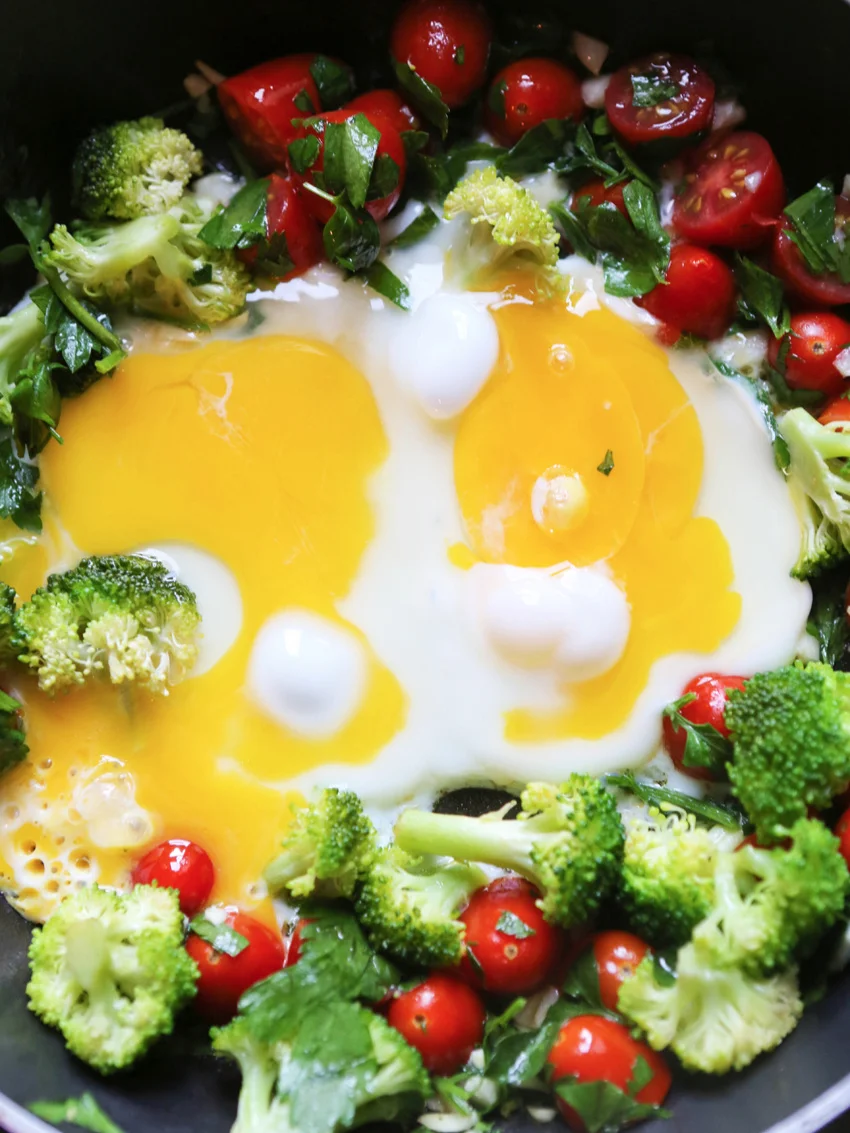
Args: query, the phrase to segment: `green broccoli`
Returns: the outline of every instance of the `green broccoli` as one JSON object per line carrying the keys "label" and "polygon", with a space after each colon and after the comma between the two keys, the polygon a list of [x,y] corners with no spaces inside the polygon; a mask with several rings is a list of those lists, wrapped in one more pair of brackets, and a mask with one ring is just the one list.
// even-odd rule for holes
{"label": "green broccoli", "polygon": [[29,951],[31,978],[27,988],[30,1009],[47,1024],[60,1030],[70,1051],[104,1074],[125,1068],[145,1052],[157,1037],[171,1032],[176,1011],[195,994],[197,968],[183,947],[183,919],[176,890],[143,885],[124,895],[94,885],[66,897],[43,927],[34,932]]}
{"label": "green broccoli", "polygon": [[30,300],[17,311],[0,319],[0,425],[11,426],[14,422],[14,394],[22,373],[27,370],[30,363],[38,358],[47,334],[41,310]]}
{"label": "green broccoli", "polygon": [[375,851],[375,829],[363,810],[360,800],[354,792],[330,788],[322,791],[316,802],[294,810],[294,817],[283,842],[283,851],[265,868],[264,877],[272,893],[286,890],[296,900],[313,896],[325,899],[351,896],[357,883],[364,874]]}
{"label": "green broccoli", "polygon": [[373,945],[398,960],[416,967],[441,967],[459,964],[463,956],[465,927],[458,917],[474,892],[487,884],[487,877],[479,868],[459,862],[434,866],[410,857],[394,846],[380,850],[366,874],[355,907],[358,918]]}
{"label": "green broccoli", "polygon": [[46,586],[38,589],[16,613],[14,639],[19,659],[38,672],[40,688],[51,693],[82,684],[93,675],[104,674],[114,684],[132,681],[153,692],[167,695],[168,685],[177,682],[194,664],[197,654],[196,640],[200,619],[194,594],[168,572],[161,562],[141,555],[89,557],[68,572],[49,576]]}
{"label": "green broccoli", "polygon": [[796,664],[752,677],[743,690],[730,690],[725,719],[733,740],[733,761],[728,768],[732,789],[755,825],[760,842],[780,841],[798,819],[806,817],[808,809],[825,810],[850,781],[850,674],[841,673],[820,662]]}
{"label": "green broccoli", "polygon": [[212,204],[203,205],[188,195],[166,212],[121,223],[90,224],[79,227],[73,235],[64,225],[56,225],[51,234],[52,251],[47,254],[47,262],[61,272],[94,303],[127,306],[136,312],[186,323],[212,325],[231,318],[242,310],[251,284],[250,273],[231,250],[215,249],[198,237],[215,208]]}
{"label": "green broccoli", "polygon": [[687,1070],[719,1075],[746,1067],[760,1054],[773,1049],[795,1028],[803,1009],[794,969],[769,977],[753,977],[736,968],[714,965],[710,956],[691,943],[678,950],[675,974],[659,965],[651,955],[645,958],[632,976],[621,985],[617,1009],[646,1035],[648,1042],[656,1051],[671,1047]]}
{"label": "green broccoli", "polygon": [[521,795],[521,812],[517,820],[503,820],[500,812],[476,818],[430,813],[414,809],[404,810],[395,827],[396,842],[404,850],[414,855],[439,854],[462,860],[485,863],[523,875],[543,893],[538,903],[547,920],[570,927],[588,921],[615,887],[620,870],[625,836],[615,800],[600,781],[588,775],[574,774],[561,786],[531,782]]}
{"label": "green broccoli", "polygon": [[74,159],[72,172],[74,204],[92,221],[106,218],[131,219],[166,211],[180,200],[189,181],[202,172],[202,156],[185,134],[178,130],[165,127],[161,119],[148,117],[133,121],[124,121],[94,130],[80,145]]}

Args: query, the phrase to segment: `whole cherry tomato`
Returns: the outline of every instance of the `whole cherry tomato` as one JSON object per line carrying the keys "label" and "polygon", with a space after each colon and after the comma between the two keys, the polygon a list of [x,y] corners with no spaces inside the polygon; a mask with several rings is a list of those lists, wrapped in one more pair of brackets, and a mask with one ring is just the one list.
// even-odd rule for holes
{"label": "whole cherry tomato", "polygon": [[649,947],[641,938],[628,932],[611,930],[597,933],[592,939],[591,946],[596,966],[602,1005],[612,1011],[617,1010],[619,992],[622,985],[635,971],[649,951]]}
{"label": "whole cherry tomato", "polygon": [[246,913],[230,910],[224,922],[248,940],[247,946],[234,957],[217,951],[210,944],[192,933],[186,943],[186,950],[198,966],[200,974],[195,1005],[198,1012],[211,1022],[225,1022],[235,1014],[240,997],[250,987],[284,967],[285,955],[283,943],[278,932]]}
{"label": "whole cherry tomato", "polygon": [[784,182],[779,165],[768,142],[758,134],[743,131],[729,134],[716,140],[701,151],[696,168],[686,174],[683,188],[675,203],[672,220],[675,231],[685,239],[701,245],[717,245],[745,249],[757,246],[771,235],[772,224],[785,203]]}
{"label": "whole cherry tomato", "polygon": [[420,119],[396,91],[389,89],[375,89],[355,97],[343,108],[353,113],[362,111],[370,120],[375,113],[388,121],[401,133],[420,129]]}
{"label": "whole cherry tomato", "polygon": [[605,203],[613,203],[620,213],[628,218],[628,213],[623,196],[624,182],[620,182],[613,186],[607,188],[601,179],[595,179],[586,183],[574,192],[571,199],[570,206],[573,211],[579,208],[582,200],[586,199],[589,207],[597,207]]}
{"label": "whole cherry tomato", "polygon": [[605,108],[612,127],[628,144],[637,145],[670,140],[694,139],[704,134],[713,122],[715,95],[714,82],[704,68],[687,56],[657,53],[627,65],[614,73],[606,89]]}
{"label": "whole cherry tomato", "polygon": [[689,244],[679,244],[672,248],[664,285],[660,284],[647,294],[635,301],[668,327],[709,339],[717,338],[727,330],[733,319],[736,307],[736,289],[734,275],[726,263],[711,251]]}
{"label": "whole cherry tomato", "polygon": [[835,832],[840,841],[840,851],[850,869],[850,808],[843,813],[836,826]]}
{"label": "whole cherry tomato", "polygon": [[181,839],[171,839],[155,846],[142,857],[131,872],[131,880],[134,885],[153,884],[178,890],[180,907],[185,916],[193,916],[206,904],[215,880],[215,871],[212,861],[206,851],[195,843]]}
{"label": "whole cherry tomato", "polygon": [[[267,203],[267,239],[271,240],[276,236],[285,237],[286,251],[294,266],[287,272],[279,272],[274,269],[264,272],[285,280],[299,276],[324,258],[324,248],[321,228],[303,198],[296,180],[292,177],[273,173],[269,179]],[[237,250],[240,259],[252,268],[258,260],[258,250],[256,246]]]}
{"label": "whole cherry tomato", "polygon": [[491,24],[482,5],[468,0],[411,0],[402,8],[393,25],[390,44],[392,57],[400,64],[406,63],[421,77],[438,88],[442,99],[448,107],[455,108],[463,104],[484,84],[492,36]]}
{"label": "whole cherry tomato", "polygon": [[850,343],[850,323],[833,312],[816,312],[794,314],[790,321],[791,331],[781,340],[771,339],[768,349],[768,360],[773,367],[782,367],[786,383],[793,389],[816,390],[830,397],[845,388],[846,380],[836,367],[836,358]]}
{"label": "whole cherry tomato", "polygon": [[[694,699],[679,709],[681,715],[693,724],[711,726],[725,738],[730,736],[725,721],[725,711],[729,689],[744,689],[745,678],[714,673],[705,673],[696,677],[684,687],[683,696],[693,695]],[[711,780],[713,776],[709,768],[697,766],[687,766],[684,761],[687,736],[684,727],[677,727],[673,721],[665,717],[662,724],[664,745],[678,770],[694,779]]]}
{"label": "whole cherry tomato", "polygon": [[[807,264],[800,250],[789,235],[792,225],[788,218],[782,217],[774,230],[772,254],[773,267],[792,295],[799,300],[818,306],[836,306],[850,303],[850,283],[844,282],[836,272],[815,273]],[[838,195],[835,199],[835,231],[839,239],[850,238],[850,200]]]}
{"label": "whole cherry tomato", "polygon": [[491,82],[485,104],[485,124],[501,145],[512,146],[529,130],[549,119],[571,119],[577,122],[583,117],[584,107],[580,81],[573,71],[562,63],[543,57],[530,57],[510,63],[498,73]]}
{"label": "whole cherry tomato", "polygon": [[425,1066],[432,1074],[449,1075],[461,1069],[483,1037],[486,1012],[483,1003],[475,991],[456,977],[434,972],[421,984],[411,990],[403,992],[391,1003],[387,1015],[388,1021],[422,1057]]}
{"label": "whole cherry tomato", "polygon": [[564,932],[546,921],[536,903],[540,893],[524,879],[506,876],[497,879],[473,894],[460,918],[466,927],[465,941],[467,954],[462,961],[462,973],[469,982],[491,993],[517,995],[528,994],[543,985],[552,971],[564,944]]}

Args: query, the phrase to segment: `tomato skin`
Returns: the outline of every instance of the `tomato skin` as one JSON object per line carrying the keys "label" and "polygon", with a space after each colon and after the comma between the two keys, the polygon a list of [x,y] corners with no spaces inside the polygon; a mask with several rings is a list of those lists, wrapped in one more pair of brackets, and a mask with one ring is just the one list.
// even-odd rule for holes
{"label": "tomato skin", "polygon": [[840,840],[839,851],[850,869],[850,808],[843,813],[835,827],[835,833]]}
{"label": "tomato skin", "polygon": [[[704,68],[687,56],[657,53],[624,66],[612,76],[605,94],[606,113],[615,132],[630,145],[641,145],[663,140],[682,140],[701,135],[710,128],[713,120],[715,96],[715,84]],[[653,107],[635,107],[632,76],[651,74],[663,82],[676,84],[679,94]]]}
{"label": "tomato skin", "polygon": [[421,129],[420,119],[396,91],[389,89],[376,89],[357,96],[343,107],[350,113],[361,112],[371,119],[372,115],[376,114],[386,119],[399,133]]}
{"label": "tomato skin", "polygon": [[[492,27],[483,6],[470,0],[409,0],[398,15],[392,28],[390,46],[392,56],[398,63],[407,63],[423,78],[437,87],[444,102],[451,109],[461,106],[484,84],[492,37]],[[457,55],[461,48],[462,63]]]}
{"label": "tomato skin", "polygon": [[[496,994],[515,995],[528,994],[545,984],[564,945],[565,933],[546,921],[536,903],[540,893],[522,878],[506,876],[495,880],[472,895],[469,904],[459,919],[466,925],[466,948],[475,958],[476,964],[465,955],[460,969],[464,979],[474,986]],[[499,930],[496,925],[504,912],[515,914],[534,934],[521,939]]]}
{"label": "tomato skin", "polygon": [[[792,226],[790,221],[783,217],[774,229],[772,252],[772,266],[793,296],[800,301],[818,306],[836,306],[850,303],[850,284],[843,283],[839,275],[833,272],[818,274],[809,269],[802,254],[787,232]],[[850,237],[850,200],[842,196],[836,196],[836,228],[841,230]]]}
{"label": "tomato skin", "polygon": [[846,380],[836,368],[835,360],[844,348],[850,344],[850,324],[833,312],[815,312],[794,314],[790,319],[791,332],[781,340],[772,338],[768,347],[768,362],[775,368],[779,362],[783,344],[787,339],[789,343],[784,360],[784,378],[791,389],[815,390],[829,396],[839,393],[845,386]]}
{"label": "tomato skin", "polygon": [[[576,122],[580,121],[584,112],[581,83],[573,71],[560,62],[544,57],[530,57],[510,63],[495,76],[490,85],[490,94],[485,101],[485,125],[501,145],[512,146],[528,131],[548,119],[571,119]],[[497,113],[491,104],[491,98],[501,87],[505,113]]]}
{"label": "tomato skin", "polygon": [[634,972],[649,951],[649,947],[641,938],[628,932],[611,930],[597,933],[593,938],[591,945],[596,965],[599,984],[600,996],[603,1006],[612,1011],[617,1011],[618,996],[621,986]]}
{"label": "tomato skin", "polygon": [[697,244],[747,249],[757,246],[769,237],[771,229],[769,222],[778,216],[785,202],[785,186],[780,167],[768,142],[759,134],[742,131],[728,134],[702,149],[697,167],[686,174],[684,186],[674,205],[672,220],[674,230],[683,238]]}
{"label": "tomato skin", "polygon": [[571,209],[576,210],[583,198],[587,199],[589,207],[598,207],[604,203],[612,203],[622,215],[628,218],[628,212],[625,204],[623,192],[626,183],[622,182],[607,188],[601,179],[594,179],[586,183],[573,193],[570,204]]}
{"label": "tomato skin", "polygon": [[300,92],[305,91],[317,113],[321,110],[319,91],[309,69],[316,57],[312,52],[271,60],[224,80],[217,88],[218,99],[225,117],[250,157],[263,173],[286,164],[286,146],[297,135],[291,119],[304,118],[305,112],[294,103]]}
{"label": "tomato skin", "polygon": [[388,1021],[421,1055],[425,1066],[431,1073],[447,1075],[460,1070],[483,1037],[486,1013],[483,1003],[475,991],[465,983],[449,974],[433,973],[420,985],[397,996],[390,1005],[387,1016]]}
{"label": "tomato skin", "polygon": [[[818,421],[824,425],[850,424],[850,400],[841,393],[830,400],[818,416]],[[844,432],[844,428],[840,428],[835,431]]]}
{"label": "tomato skin", "polygon": [[713,252],[691,244],[679,244],[672,248],[665,284],[659,284],[652,291],[636,300],[638,304],[668,326],[708,339],[715,339],[726,331],[734,318],[736,303],[736,288],[734,276],[728,265]]}
{"label": "tomato skin", "polygon": [[[682,696],[693,694],[696,698],[680,709],[681,716],[695,724],[707,724],[713,727],[725,738],[729,738],[729,731],[725,723],[725,712],[728,690],[733,689],[744,689],[746,678],[726,675],[710,672],[698,676],[689,682],[683,690]],[[710,780],[714,777],[708,768],[687,766],[683,763],[686,743],[684,728],[675,729],[672,721],[665,717],[662,725],[664,746],[678,770],[694,779]]]}
{"label": "tomato skin", "polygon": [[198,966],[200,974],[195,1009],[206,1019],[214,1023],[225,1022],[235,1014],[241,995],[250,987],[282,968],[285,960],[285,949],[279,933],[248,914],[235,910],[229,910],[224,921],[248,940],[248,946],[235,957],[216,952],[211,945],[194,934],[190,934],[185,947]]}
{"label": "tomato skin", "polygon": [[[282,234],[286,236],[288,254],[294,265],[293,270],[278,277],[283,280],[289,280],[304,273],[324,258],[324,248],[321,229],[306,204],[294,178],[273,173],[269,179],[267,206],[267,238]],[[259,254],[255,245],[245,249],[237,249],[237,256],[251,268]]]}
{"label": "tomato skin", "polygon": [[[638,1102],[661,1106],[671,1087],[671,1074],[663,1058],[646,1044],[634,1039],[623,1024],[601,1016],[583,1015],[569,1020],[563,1025],[548,1057],[553,1084],[566,1077],[572,1077],[579,1082],[606,1081],[626,1092],[632,1079],[636,1060],[642,1058],[653,1073],[652,1079],[635,1095]],[[566,1123],[578,1133],[583,1133],[585,1126],[578,1114],[561,1099],[557,1097],[557,1105]]]}
{"label": "tomato skin", "polygon": [[144,855],[131,871],[131,880],[134,885],[156,884],[164,888],[172,888],[178,890],[181,910],[186,916],[192,916],[201,910],[207,901],[215,881],[215,871],[212,861],[206,851],[195,843],[181,839],[171,839],[155,846]]}

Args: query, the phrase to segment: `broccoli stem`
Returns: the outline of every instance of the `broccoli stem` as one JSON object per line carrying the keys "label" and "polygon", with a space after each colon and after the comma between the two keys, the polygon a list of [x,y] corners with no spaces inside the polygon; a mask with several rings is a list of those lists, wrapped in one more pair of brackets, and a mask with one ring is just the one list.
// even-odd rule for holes
{"label": "broccoli stem", "polygon": [[461,861],[482,862],[528,875],[530,870],[528,822],[438,814],[411,808],[402,812],[394,830],[397,845],[406,852],[418,856],[433,854],[448,856]]}

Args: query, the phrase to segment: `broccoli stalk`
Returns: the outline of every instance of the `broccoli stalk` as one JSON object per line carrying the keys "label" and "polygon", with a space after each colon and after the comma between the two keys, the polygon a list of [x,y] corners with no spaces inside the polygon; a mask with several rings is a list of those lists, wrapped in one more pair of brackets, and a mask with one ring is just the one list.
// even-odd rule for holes
{"label": "broccoli stalk", "polygon": [[176,1012],[194,994],[198,970],[183,947],[183,919],[176,890],[137,885],[127,896],[94,885],[68,896],[40,930],[34,931],[29,952],[31,976],[27,989],[30,1009],[47,1024],[60,1030],[70,1051],[104,1074],[125,1068],[143,1054],[157,1037],[171,1032]]}
{"label": "broccoli stalk", "polygon": [[517,820],[503,820],[500,812],[478,818],[438,814],[409,809],[403,812],[395,827],[396,842],[404,850],[415,855],[434,854],[493,865],[523,875],[543,894],[538,904],[547,920],[567,926],[588,922],[617,883],[621,862],[625,835],[614,798],[597,779],[587,775],[574,774],[562,786],[538,783],[529,784],[521,796],[521,812]]}

